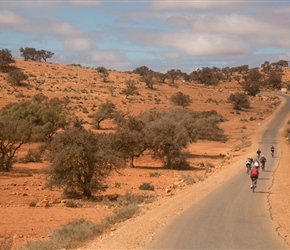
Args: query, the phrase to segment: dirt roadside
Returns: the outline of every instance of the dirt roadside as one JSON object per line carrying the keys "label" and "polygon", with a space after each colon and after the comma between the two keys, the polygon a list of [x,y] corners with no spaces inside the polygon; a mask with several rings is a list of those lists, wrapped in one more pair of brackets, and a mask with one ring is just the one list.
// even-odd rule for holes
{"label": "dirt roadside", "polygon": [[273,183],[270,189],[270,193],[268,199],[270,206],[270,212],[273,220],[278,223],[279,227],[277,229],[278,234],[290,245],[290,191],[290,154],[290,146],[285,137],[285,130],[290,127],[288,123],[290,119],[290,112],[284,124],[280,131],[278,140],[281,148],[281,154],[280,159],[278,165],[275,170],[273,176]]}
{"label": "dirt roadside", "polygon": [[[215,173],[203,182],[197,183],[196,185],[187,187],[174,196],[170,197],[166,197],[151,205],[142,215],[127,221],[117,226],[108,233],[92,241],[84,247],[77,249],[80,250],[105,249],[140,249],[150,242],[156,231],[165,226],[171,219],[175,217],[192,204],[199,201],[205,195],[215,188],[221,185],[244,167],[244,159],[258,147],[257,143],[268,124],[273,118],[274,113],[259,129],[255,135],[252,145],[243,154],[236,158],[232,159],[232,163]],[[279,132],[279,142],[283,150],[279,164],[275,170],[273,178],[273,182],[268,199],[270,208],[270,212],[273,219],[279,226],[276,231],[290,244],[290,200],[289,196],[290,184],[290,180],[288,177],[290,174],[289,161],[290,163],[290,156],[288,153],[290,148],[285,139],[284,132],[287,127],[287,122],[290,118],[290,115],[285,121],[284,125]],[[227,179],[225,179],[224,171],[227,171]],[[280,106],[281,108],[284,102],[283,98]]]}

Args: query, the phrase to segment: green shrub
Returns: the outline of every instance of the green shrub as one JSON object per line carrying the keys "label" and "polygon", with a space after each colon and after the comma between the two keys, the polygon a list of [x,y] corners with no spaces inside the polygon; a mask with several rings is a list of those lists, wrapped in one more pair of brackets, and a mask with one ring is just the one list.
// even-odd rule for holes
{"label": "green shrub", "polygon": [[189,170],[191,168],[189,163],[184,159],[180,159],[176,161],[177,162],[172,163],[170,167],[173,169],[180,170]]}
{"label": "green shrub", "polygon": [[141,184],[139,187],[140,190],[149,190],[154,191],[154,186],[150,185],[152,184],[150,183],[144,182],[146,183]]}
{"label": "green shrub", "polygon": [[32,162],[42,162],[42,158],[41,160],[42,154],[42,150],[39,148],[35,149],[29,149],[27,153],[24,158],[25,159],[21,159],[23,163]]}
{"label": "green shrub", "polygon": [[[99,223],[96,223],[82,219],[75,220],[65,225],[60,226],[58,229],[54,230],[51,237],[47,240],[34,241],[28,242],[23,246],[18,249],[21,250],[45,250],[68,249],[73,249],[77,247],[82,243],[92,239],[101,234],[115,223],[123,221],[130,218],[136,214],[139,210],[138,205],[131,205],[123,207],[115,211],[113,215],[108,216]],[[1,247],[0,249],[6,249]],[[0,241],[0,246],[2,246],[1,243]]]}
{"label": "green shrub", "polygon": [[194,180],[193,176],[189,175],[186,175],[182,174],[180,178],[182,180],[188,185],[190,185],[196,183],[195,178]]}
{"label": "green shrub", "polygon": [[82,206],[79,202],[72,200],[68,200],[65,202],[65,206],[67,207],[74,208],[82,207]]}
{"label": "green shrub", "polygon": [[35,201],[31,201],[30,203],[29,201],[29,206],[31,207],[35,207],[36,206],[36,202]]}
{"label": "green shrub", "polygon": [[122,205],[134,204],[149,203],[153,202],[156,198],[156,197],[149,195],[151,196],[144,194],[134,194],[130,191],[127,191],[126,194],[118,197],[117,202]]}
{"label": "green shrub", "polygon": [[215,167],[213,163],[207,162],[206,163],[206,167],[213,168]]}
{"label": "green shrub", "polygon": [[196,178],[200,181],[204,181],[204,177],[200,175],[196,175]]}
{"label": "green shrub", "polygon": [[11,250],[12,248],[13,242],[13,238],[2,238],[4,239],[0,239],[0,249],[3,250]]}
{"label": "green shrub", "polygon": [[121,207],[121,208],[116,211],[115,212],[115,218],[116,222],[119,222],[124,221],[134,216],[139,210],[138,206],[135,204],[129,204],[131,205]]}
{"label": "green shrub", "polygon": [[[81,195],[76,191],[72,191],[64,190],[62,194],[62,198],[66,199],[81,198]],[[46,185],[48,185],[47,183]]]}
{"label": "green shrub", "polygon": [[121,187],[121,183],[119,182],[115,182],[115,186],[116,188],[120,188]]}
{"label": "green shrub", "polygon": [[150,177],[159,177],[160,175],[160,173],[158,172],[151,172],[150,175]]}

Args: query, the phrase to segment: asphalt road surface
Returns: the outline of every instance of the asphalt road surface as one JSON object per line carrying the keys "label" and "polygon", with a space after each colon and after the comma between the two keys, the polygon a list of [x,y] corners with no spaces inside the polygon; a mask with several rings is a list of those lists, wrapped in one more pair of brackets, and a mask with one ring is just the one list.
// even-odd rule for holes
{"label": "asphalt road surface", "polygon": [[[250,188],[250,177],[246,174],[245,169],[239,172],[225,184],[211,192],[197,203],[190,207],[168,225],[155,235],[153,240],[150,244],[146,246],[146,249],[290,249],[290,246],[280,237],[276,231],[278,225],[271,219],[267,198],[272,181],[274,168],[277,166],[281,152],[277,138],[279,130],[290,110],[290,97],[285,96],[287,101],[283,107],[277,112],[277,116],[272,120],[260,139],[259,145],[262,152],[266,157],[267,161],[265,169],[261,174],[254,194]],[[275,145],[275,155],[273,159],[270,154],[270,146]]]}

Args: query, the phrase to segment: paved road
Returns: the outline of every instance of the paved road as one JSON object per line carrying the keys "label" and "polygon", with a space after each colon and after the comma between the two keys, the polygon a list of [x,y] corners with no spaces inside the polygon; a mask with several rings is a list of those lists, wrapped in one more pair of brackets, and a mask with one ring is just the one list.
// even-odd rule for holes
{"label": "paved road", "polygon": [[[268,160],[265,171],[261,173],[255,193],[251,193],[249,177],[244,170],[239,172],[232,178],[222,186],[214,190],[175,219],[166,227],[155,235],[153,242],[146,247],[146,249],[290,249],[290,246],[277,234],[276,229],[278,225],[271,220],[269,209],[269,205],[267,199],[273,176],[273,169],[277,166],[281,152],[277,139],[277,135],[282,124],[286,120],[286,115],[290,109],[290,97],[286,97],[287,102],[280,110],[277,114],[276,118],[271,122],[261,137],[259,144],[262,152]],[[276,150],[274,159],[270,155],[270,147],[273,144]]]}

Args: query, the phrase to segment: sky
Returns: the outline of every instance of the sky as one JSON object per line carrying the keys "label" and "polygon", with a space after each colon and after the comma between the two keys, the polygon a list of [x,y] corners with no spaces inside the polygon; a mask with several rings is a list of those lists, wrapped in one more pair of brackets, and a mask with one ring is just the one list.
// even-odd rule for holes
{"label": "sky", "polygon": [[53,57],[47,61],[62,64],[80,64],[87,67],[104,67],[111,70],[124,71],[131,71],[138,67],[145,66],[157,72],[166,72],[172,69],[179,69],[183,72],[189,73],[203,67],[234,67],[248,64],[250,68],[261,66],[265,61],[274,62],[281,60],[290,60],[290,1],[219,0],[212,1],[200,0],[181,0],[177,1],[159,0],[154,1],[146,0],[111,0],[31,0],[0,0],[0,49],[8,49],[15,58],[22,58],[18,49],[29,47],[39,50],[43,49],[54,53]]}

